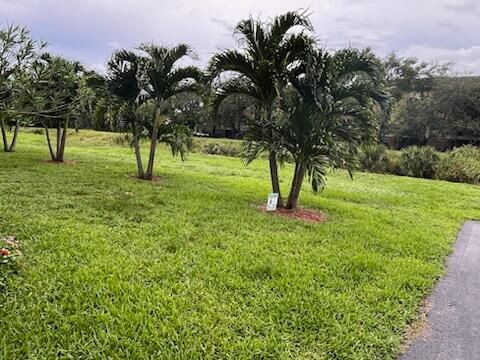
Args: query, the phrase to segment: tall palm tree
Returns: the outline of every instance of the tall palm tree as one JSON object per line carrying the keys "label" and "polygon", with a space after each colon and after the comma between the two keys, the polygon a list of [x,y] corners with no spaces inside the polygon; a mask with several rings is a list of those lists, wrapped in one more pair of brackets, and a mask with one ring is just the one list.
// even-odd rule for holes
{"label": "tall palm tree", "polygon": [[384,110],[388,109],[390,96],[386,91],[382,77],[381,62],[368,50],[347,49],[339,51],[332,55],[325,51],[316,50],[307,56],[305,61],[291,72],[291,86],[284,92],[278,114],[278,124],[277,147],[291,155],[295,163],[294,175],[286,207],[290,209],[296,208],[303,180],[307,175],[315,192],[324,186],[328,168],[344,168],[351,174],[356,167],[359,147],[367,139],[376,132],[378,126],[374,112],[378,105]]}
{"label": "tall palm tree", "polygon": [[142,103],[143,99],[140,95],[142,90],[140,82],[141,75],[140,70],[142,58],[134,52],[126,50],[119,50],[114,53],[111,59],[108,63],[107,85],[112,94],[118,98],[119,102],[114,102],[118,119],[121,123],[119,127],[129,128],[132,134],[133,139],[132,144],[135,152],[137,167],[138,177],[142,179],[145,178],[140,148],[140,135],[143,129],[143,126],[140,121],[137,112]]}
{"label": "tall palm tree", "polygon": [[[241,21],[236,27],[235,32],[238,37],[239,50],[226,50],[214,55],[209,64],[208,69],[209,76],[213,79],[226,75],[227,79],[222,82],[218,89],[214,102],[215,110],[225,98],[233,94],[244,94],[255,100],[257,107],[257,118],[247,126],[246,133],[252,131],[263,136],[259,139],[264,149],[269,152],[270,173],[273,192],[280,194],[279,206],[283,206],[279,181],[277,160],[278,155],[273,141],[274,133],[273,113],[280,89],[286,84],[289,66],[301,59],[307,48],[315,41],[304,32],[312,31],[313,27],[307,15],[299,12],[289,12],[276,17],[268,24],[251,18]],[[302,32],[293,33],[290,31],[297,26]]]}
{"label": "tall palm tree", "polygon": [[[151,139],[149,159],[145,176],[146,179],[151,179],[153,175],[153,171],[156,146],[159,137],[163,137],[165,141],[169,142],[173,149],[182,149],[181,143],[177,141],[183,139],[185,140],[187,136],[185,128],[180,126],[174,126],[170,123],[167,116],[168,100],[176,95],[187,92],[195,92],[199,90],[199,82],[203,79],[203,74],[197,67],[191,66],[179,67],[178,62],[188,57],[196,59],[196,55],[190,46],[186,44],[181,44],[171,48],[154,45],[155,44],[146,43],[141,45],[139,49],[144,52],[143,63],[142,61],[144,79],[145,83],[143,88],[148,94],[155,106],[150,132]],[[178,136],[175,137],[171,136],[172,131]]]}

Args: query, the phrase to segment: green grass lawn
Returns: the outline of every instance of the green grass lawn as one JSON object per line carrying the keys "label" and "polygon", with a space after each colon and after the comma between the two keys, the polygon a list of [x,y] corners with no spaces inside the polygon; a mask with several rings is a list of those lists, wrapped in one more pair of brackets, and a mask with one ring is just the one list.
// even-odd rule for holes
{"label": "green grass lawn", "polygon": [[[7,289],[0,296],[0,359],[7,359],[307,359],[394,359],[398,353],[407,325],[415,318],[419,305],[443,270],[444,261],[463,222],[470,218],[480,218],[480,187],[419,179],[358,173],[352,182],[343,171],[330,176],[328,187],[322,194],[314,196],[306,185],[300,200],[302,205],[325,212],[330,220],[314,225],[258,212],[257,205],[265,202],[269,191],[267,163],[262,160],[246,168],[239,159],[212,155],[191,154],[186,162],[175,159],[164,149],[159,153],[156,171],[163,179],[157,184],[134,180],[134,155],[129,147],[110,144],[111,135],[82,132],[68,140],[67,159],[77,160],[75,165],[54,165],[47,163],[48,153],[43,135],[21,133],[17,154],[0,153],[0,235],[15,234],[23,244],[24,255],[22,271],[9,281]],[[287,189],[290,170],[283,169],[283,186]]]}

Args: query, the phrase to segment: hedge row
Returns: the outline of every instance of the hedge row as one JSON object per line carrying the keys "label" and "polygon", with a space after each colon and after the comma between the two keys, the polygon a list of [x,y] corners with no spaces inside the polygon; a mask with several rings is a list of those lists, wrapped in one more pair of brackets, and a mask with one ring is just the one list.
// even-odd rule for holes
{"label": "hedge row", "polygon": [[399,152],[388,151],[386,147],[382,145],[377,144],[365,146],[362,150],[360,160],[361,170],[366,171],[380,173],[388,173],[398,175],[450,181],[474,184],[480,184],[480,148],[469,145],[457,148],[451,151],[443,153],[435,151],[432,147],[425,146],[425,147],[412,146],[404,149]]}

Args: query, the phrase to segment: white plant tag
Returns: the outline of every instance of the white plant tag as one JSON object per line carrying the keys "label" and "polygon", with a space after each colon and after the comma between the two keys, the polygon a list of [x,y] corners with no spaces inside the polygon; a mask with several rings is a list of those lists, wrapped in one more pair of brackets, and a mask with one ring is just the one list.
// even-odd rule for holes
{"label": "white plant tag", "polygon": [[266,210],[269,211],[276,211],[277,209],[278,202],[279,198],[279,194],[277,193],[270,193],[268,197],[267,206]]}

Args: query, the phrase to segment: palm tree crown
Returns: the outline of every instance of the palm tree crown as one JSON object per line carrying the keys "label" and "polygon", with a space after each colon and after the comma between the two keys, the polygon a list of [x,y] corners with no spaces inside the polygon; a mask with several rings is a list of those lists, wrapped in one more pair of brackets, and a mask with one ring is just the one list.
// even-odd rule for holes
{"label": "palm tree crown", "polygon": [[196,67],[192,66],[178,67],[178,62],[188,57],[195,59],[197,58],[195,53],[189,45],[181,44],[171,48],[145,43],[138,48],[145,53],[142,64],[144,75],[145,89],[158,106],[164,101],[174,96],[184,92],[194,92],[198,90],[198,83],[202,80],[203,76],[202,72]]}
{"label": "palm tree crown", "polygon": [[324,186],[327,168],[343,168],[352,173],[356,166],[357,153],[362,142],[376,130],[377,122],[374,112],[376,105],[386,110],[390,101],[382,79],[380,61],[368,50],[345,49],[332,54],[321,50],[314,50],[290,75],[291,86],[287,87],[281,98],[276,129],[277,139],[275,145],[278,149],[291,155],[296,164],[293,183],[287,207],[292,208],[296,206],[303,177],[307,176],[311,182],[313,190],[317,191]]}
{"label": "palm tree crown", "polygon": [[[228,95],[241,93],[249,96],[258,101],[261,106],[267,109],[271,108],[276,98],[279,83],[285,83],[287,77],[288,65],[300,59],[305,50],[315,41],[306,34],[304,30],[313,30],[312,24],[304,13],[294,12],[289,12],[283,15],[277,16],[269,25],[252,18],[241,21],[237,26],[235,30],[241,50],[226,50],[215,55],[211,60],[208,67],[208,72],[211,78],[216,78],[225,73],[232,73],[230,77],[219,87],[215,101],[217,107]],[[299,27],[303,30],[297,34],[289,32],[295,27]]]}

